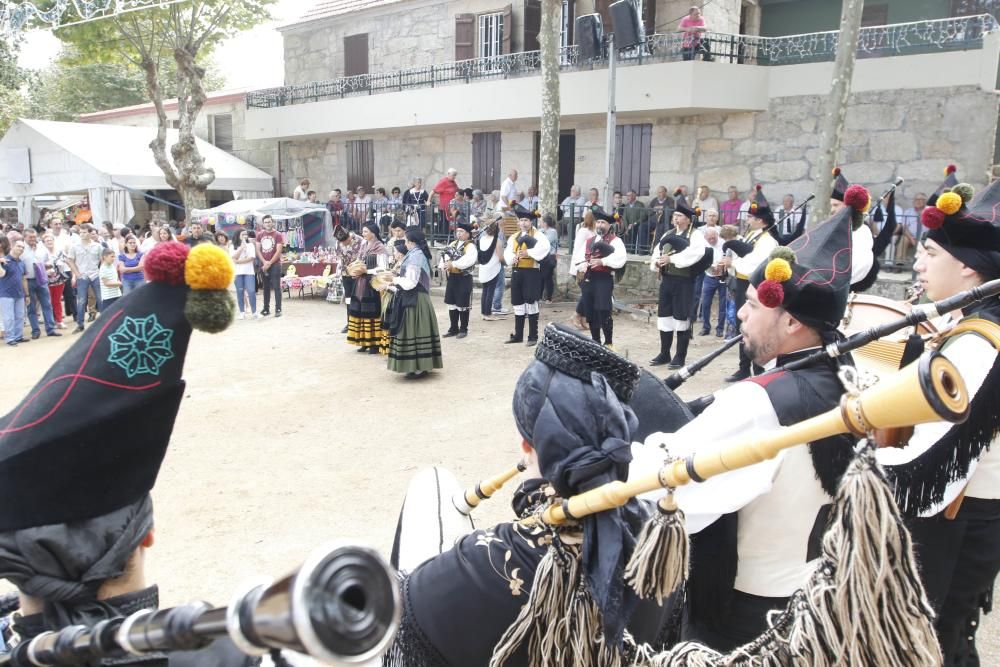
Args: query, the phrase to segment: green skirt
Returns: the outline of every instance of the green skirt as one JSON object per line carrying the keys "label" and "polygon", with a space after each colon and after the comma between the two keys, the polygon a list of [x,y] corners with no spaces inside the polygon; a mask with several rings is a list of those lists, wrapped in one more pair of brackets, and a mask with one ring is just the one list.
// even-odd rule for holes
{"label": "green skirt", "polygon": [[391,338],[388,356],[388,369],[395,372],[405,373],[431,370],[443,368],[443,363],[438,325],[436,317],[429,295],[422,291],[418,291],[416,303],[406,308],[402,316],[402,322],[397,334]]}

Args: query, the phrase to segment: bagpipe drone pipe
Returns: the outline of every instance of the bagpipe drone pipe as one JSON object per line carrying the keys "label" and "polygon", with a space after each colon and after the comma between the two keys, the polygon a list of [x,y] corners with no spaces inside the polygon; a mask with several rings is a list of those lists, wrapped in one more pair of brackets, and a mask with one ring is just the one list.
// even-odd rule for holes
{"label": "bagpipe drone pipe", "polygon": [[143,610],[127,616],[104,620],[91,627],[77,625],[42,634],[13,648],[9,654],[0,656],[0,665],[7,667],[34,667],[89,664],[100,661],[203,648],[218,638],[227,637],[246,655],[261,655],[278,648],[304,653],[329,665],[355,665],[376,658],[391,644],[399,624],[401,603],[396,574],[374,549],[346,544],[332,544],[315,550],[298,570],[275,582],[267,578],[250,581],[238,590],[229,605],[215,608],[202,601],[163,610]]}

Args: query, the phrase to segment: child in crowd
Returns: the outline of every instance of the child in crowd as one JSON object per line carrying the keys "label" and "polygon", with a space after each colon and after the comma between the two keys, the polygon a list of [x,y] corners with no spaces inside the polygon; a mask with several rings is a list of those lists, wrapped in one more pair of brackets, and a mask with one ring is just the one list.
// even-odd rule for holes
{"label": "child in crowd", "polygon": [[99,271],[99,276],[102,302],[101,307],[101,312],[103,312],[113,303],[122,296],[122,283],[115,262],[115,252],[109,248],[103,250],[101,257],[101,265]]}

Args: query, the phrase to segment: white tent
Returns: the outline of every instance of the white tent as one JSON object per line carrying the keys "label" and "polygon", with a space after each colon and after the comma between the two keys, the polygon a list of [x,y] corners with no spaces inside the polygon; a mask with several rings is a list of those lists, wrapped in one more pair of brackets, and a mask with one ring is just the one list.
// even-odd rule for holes
{"label": "white tent", "polygon": [[[21,219],[30,219],[31,199],[36,196],[88,192],[94,221],[111,220],[110,215],[131,217],[131,202],[127,190],[171,190],[155,162],[149,144],[157,132],[154,128],[18,119],[0,141],[0,197],[16,197]],[[215,170],[216,177],[210,187],[214,190],[271,193],[273,188],[270,175],[198,138],[197,146],[207,165]],[[178,130],[167,130],[167,147],[178,141]]]}
{"label": "white tent", "polygon": [[214,216],[218,219],[237,219],[241,216],[253,215],[258,219],[266,214],[277,220],[289,220],[313,214],[321,214],[323,222],[322,237],[319,236],[320,230],[315,230],[313,234],[314,245],[320,245],[324,247],[333,245],[333,235],[332,216],[327,208],[321,204],[301,201],[289,198],[268,198],[266,199],[237,199],[210,209],[196,209],[192,211],[192,219],[196,220],[209,216]]}

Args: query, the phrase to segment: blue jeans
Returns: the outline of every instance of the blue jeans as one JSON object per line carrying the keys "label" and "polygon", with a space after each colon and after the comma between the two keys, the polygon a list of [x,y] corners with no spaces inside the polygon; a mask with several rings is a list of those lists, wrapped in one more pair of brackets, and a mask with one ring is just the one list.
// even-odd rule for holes
{"label": "blue jeans", "polygon": [[55,332],[55,324],[50,295],[47,283],[39,284],[37,280],[27,280],[29,301],[27,308],[27,315],[33,336],[40,335],[40,330],[37,311],[40,303],[42,312],[46,333],[51,334]]}
{"label": "blue jeans", "polygon": [[498,275],[499,278],[495,290],[492,306],[494,312],[499,311],[503,309],[503,295],[505,287],[505,273],[502,269]]}
{"label": "blue jeans", "polygon": [[250,303],[250,307],[251,313],[256,314],[256,297],[255,276],[251,274],[246,275],[235,275],[235,284],[237,296],[237,302],[240,314],[244,312],[244,294],[248,295]]}
{"label": "blue jeans", "polygon": [[95,307],[100,313],[102,301],[99,278],[90,279],[81,276],[77,278],[76,291],[76,322],[79,327],[83,327],[87,309],[87,293],[88,289],[94,294],[95,302]]}
{"label": "blue jeans", "polygon": [[716,328],[716,332],[723,332],[726,322],[727,298],[727,291],[725,281],[719,279],[706,276],[703,282],[701,296],[701,318],[703,323],[702,330],[709,330],[711,327],[710,319],[713,296],[718,293],[719,304],[718,307],[718,320]]}
{"label": "blue jeans", "polygon": [[123,279],[121,288],[122,290],[122,296],[124,296],[139,288],[141,286],[145,284],[145,280],[141,279],[137,280]]}
{"label": "blue jeans", "polygon": [[15,342],[19,340],[23,337],[23,333],[25,314],[25,305],[24,298],[20,297],[11,298],[9,297],[0,298],[0,316],[2,318],[5,335],[5,341],[9,343]]}

